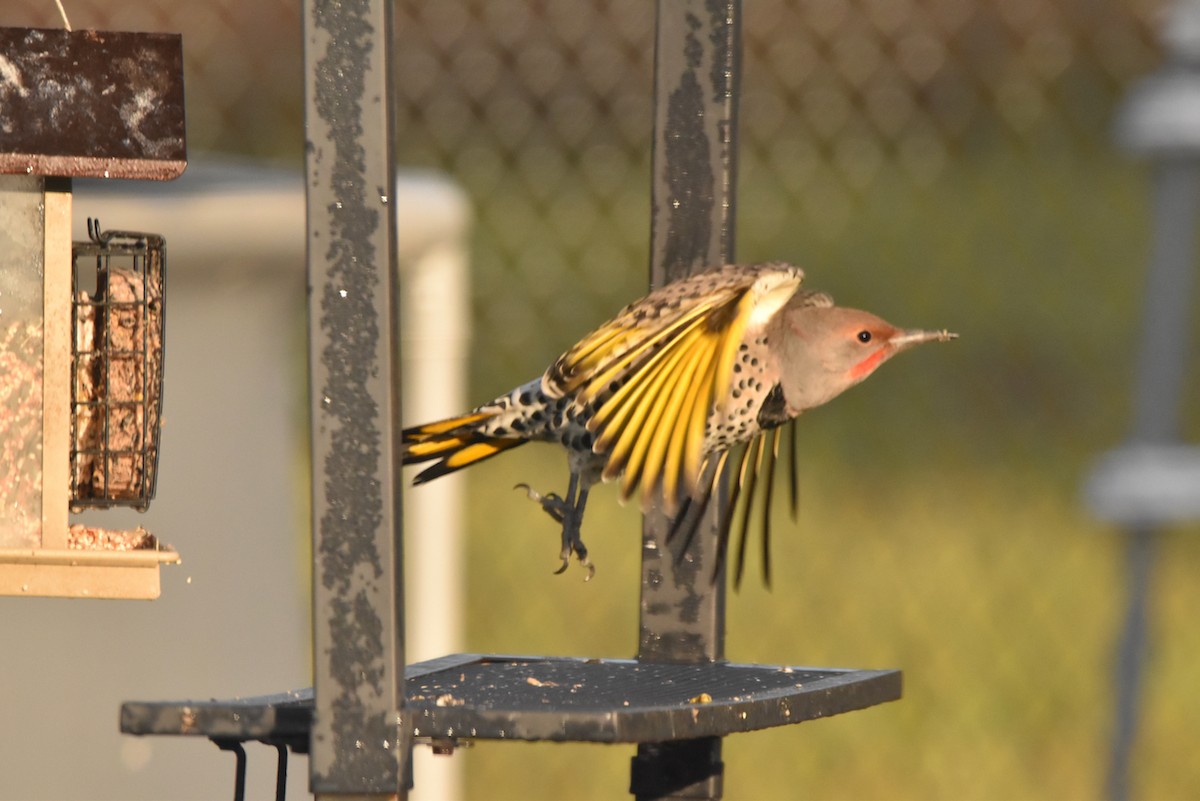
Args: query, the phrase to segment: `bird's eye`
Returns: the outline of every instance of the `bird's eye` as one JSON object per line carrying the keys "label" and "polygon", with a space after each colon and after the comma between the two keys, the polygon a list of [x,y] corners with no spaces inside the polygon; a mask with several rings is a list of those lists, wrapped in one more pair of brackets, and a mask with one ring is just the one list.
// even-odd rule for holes
{"label": "bird's eye", "polygon": [[858,341],[865,344],[871,341],[872,335],[870,331],[866,330],[861,330],[857,335]]}

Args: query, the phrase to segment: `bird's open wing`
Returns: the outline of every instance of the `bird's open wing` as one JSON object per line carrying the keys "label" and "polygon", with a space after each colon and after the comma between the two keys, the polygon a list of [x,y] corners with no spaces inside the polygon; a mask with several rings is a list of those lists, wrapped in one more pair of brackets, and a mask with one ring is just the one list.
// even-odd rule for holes
{"label": "bird's open wing", "polygon": [[680,499],[708,490],[699,486],[706,426],[715,403],[727,397],[736,353],[748,330],[760,327],[792,297],[802,283],[803,271],[790,265],[773,263],[708,271],[668,285],[629,306],[562,356],[543,377],[543,389],[552,396],[574,395],[574,402],[593,411],[588,427],[595,433],[594,451],[607,455],[603,476],[609,480],[621,477],[621,495],[627,499],[640,487],[644,507],[658,494],[670,515],[676,513]]}

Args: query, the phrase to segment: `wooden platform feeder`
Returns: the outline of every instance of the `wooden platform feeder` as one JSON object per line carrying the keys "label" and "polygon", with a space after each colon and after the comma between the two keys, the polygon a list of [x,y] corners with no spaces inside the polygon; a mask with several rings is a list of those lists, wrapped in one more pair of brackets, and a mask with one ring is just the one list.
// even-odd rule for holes
{"label": "wooden platform feeder", "polygon": [[165,240],[160,235],[104,231],[89,221],[89,241],[71,242],[73,177],[167,180],[180,176],[186,165],[181,39],[178,35],[0,28],[0,349],[0,594],[116,598],[154,598],[160,594],[159,565],[179,562],[179,555],[142,528],[120,531],[70,523],[70,512],[89,507],[130,506],[145,511],[155,493],[163,377]]}

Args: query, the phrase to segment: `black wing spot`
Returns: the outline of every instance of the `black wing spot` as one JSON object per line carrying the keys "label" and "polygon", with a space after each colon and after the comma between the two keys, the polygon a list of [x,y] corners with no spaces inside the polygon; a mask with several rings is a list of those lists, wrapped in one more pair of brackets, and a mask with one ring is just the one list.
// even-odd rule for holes
{"label": "black wing spot", "polygon": [[765,398],[758,412],[757,421],[762,429],[768,430],[789,421],[791,418],[788,414],[781,384],[775,384]]}

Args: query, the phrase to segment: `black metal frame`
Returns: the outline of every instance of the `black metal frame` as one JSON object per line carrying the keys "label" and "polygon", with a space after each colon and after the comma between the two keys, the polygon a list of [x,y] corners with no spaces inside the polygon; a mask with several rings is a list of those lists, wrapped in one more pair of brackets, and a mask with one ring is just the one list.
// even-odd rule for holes
{"label": "black metal frame", "polygon": [[[71,370],[71,393],[70,502],[74,508],[129,506],[145,511],[156,494],[165,355],[165,294],[166,248],[162,235],[124,231],[101,231],[98,221],[88,220],[89,241],[73,242]],[[140,387],[133,398],[115,399],[112,385],[113,365],[122,358],[140,366]],[[115,300],[108,289],[113,270],[123,267],[138,278],[142,298],[131,300]],[[133,448],[116,448],[111,428],[114,415],[120,411],[141,420]],[[118,491],[110,485],[114,461],[127,458],[142,466],[141,480],[128,491]],[[113,321],[122,314],[136,317],[136,340],[134,349],[118,349],[113,343]],[[79,398],[83,369],[99,370],[103,375],[100,398]],[[95,447],[81,447],[78,432],[86,417],[99,417],[103,423]],[[83,337],[79,327],[84,314],[95,323],[95,336],[103,335],[103,341],[94,341],[91,350],[82,349]],[[98,489],[78,482],[85,459],[101,477]],[[80,287],[80,272],[93,269],[90,263],[94,259],[95,289],[91,294]]]}

